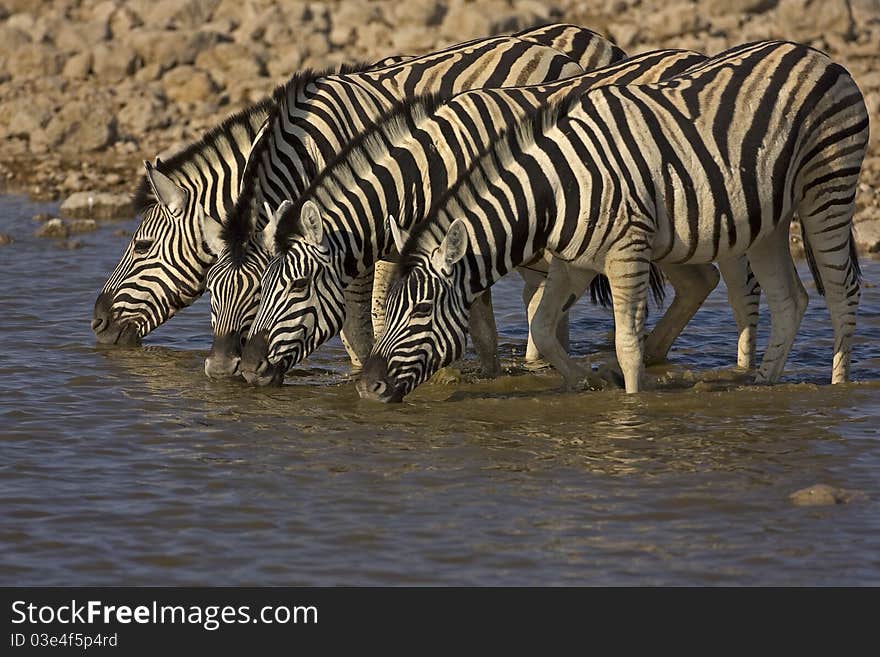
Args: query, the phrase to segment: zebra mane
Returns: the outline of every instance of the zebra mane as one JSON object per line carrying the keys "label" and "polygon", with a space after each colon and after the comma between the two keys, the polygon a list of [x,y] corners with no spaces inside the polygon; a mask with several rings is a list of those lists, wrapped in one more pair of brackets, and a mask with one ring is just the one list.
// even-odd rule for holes
{"label": "zebra mane", "polygon": [[302,206],[308,200],[314,198],[317,190],[329,179],[334,180],[342,189],[350,189],[356,186],[360,178],[371,169],[373,163],[389,153],[389,144],[399,143],[401,139],[410,134],[429,116],[433,114],[444,100],[439,94],[427,93],[399,101],[374,120],[360,133],[345,145],[325,167],[311,181],[310,186],[297,198],[280,219],[275,235],[276,249],[280,252],[286,252],[292,237],[298,236],[300,229],[299,218]]}
{"label": "zebra mane", "polygon": [[[234,141],[234,137],[232,133],[234,127],[243,123],[247,123],[267,113],[275,103],[270,96],[266,96],[257,102],[246,108],[228,116],[215,126],[210,129],[197,140],[189,144],[168,158],[162,160],[154,167],[160,172],[172,178],[180,171],[195,160],[197,155],[205,151],[210,150],[227,140]],[[132,197],[132,202],[136,215],[142,214],[158,202],[149,183],[147,176],[143,173]]]}
{"label": "zebra mane", "polygon": [[[441,226],[440,216],[452,198],[458,198],[465,207],[473,205],[476,194],[487,185],[484,166],[491,163],[496,171],[503,171],[509,168],[519,152],[535,144],[538,138],[556,126],[559,120],[581,103],[582,93],[573,92],[533,110],[515,124],[508,126],[484,147],[482,151],[452,185],[434,200],[424,219],[415,225],[400,255],[398,273],[402,277],[409,273],[422,259],[427,250],[426,240],[441,238],[448,226]],[[542,199],[537,199],[536,209],[546,206]]]}
{"label": "zebra mane", "polygon": [[[265,101],[268,105],[268,115],[264,124],[265,128],[254,143],[243,172],[238,195],[232,206],[225,209],[227,219],[221,231],[221,238],[227,246],[234,262],[241,263],[244,257],[246,246],[257,228],[253,223],[253,217],[255,213],[255,192],[258,181],[257,173],[264,155],[272,145],[272,127],[287,111],[290,100],[296,97],[302,89],[316,79],[331,75],[342,75],[359,72],[371,67],[370,63],[356,62],[317,70],[309,68],[296,72],[283,84],[279,85]],[[317,175],[317,171],[313,161],[309,158],[304,164],[310,177]]]}

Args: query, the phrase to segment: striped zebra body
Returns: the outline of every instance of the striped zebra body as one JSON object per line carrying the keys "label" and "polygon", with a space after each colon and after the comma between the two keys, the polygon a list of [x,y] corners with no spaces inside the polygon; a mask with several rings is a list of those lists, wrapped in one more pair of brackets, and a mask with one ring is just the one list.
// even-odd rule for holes
{"label": "striped zebra body", "polygon": [[[661,79],[681,72],[706,59],[701,54],[685,51],[659,51],[635,57],[573,78],[542,85],[466,91],[441,104],[437,97],[406,102],[386,115],[354,141],[313,182],[311,187],[282,215],[280,225],[270,224],[264,235],[269,250],[279,254],[267,268],[262,284],[262,300],[243,357],[242,371],[246,379],[256,383],[271,383],[280,365],[295,364],[339,331],[345,312],[343,298],[348,285],[368,271],[378,259],[388,256],[394,247],[385,227],[389,213],[401,219],[405,229],[411,229],[435,202],[505,128],[547,102],[574,93],[580,95],[596,84],[623,84]],[[304,229],[312,216],[322,236]],[[297,288],[293,281],[301,281],[309,290]],[[471,323],[471,336],[478,329]],[[695,310],[705,295],[698,297]]]}
{"label": "striped zebra body", "polygon": [[[106,344],[137,345],[143,337],[199,298],[205,289],[209,269],[218,257],[209,244],[217,245],[219,225],[225,223],[227,209],[234,207],[241,186],[243,173],[254,143],[274,104],[271,96],[224,120],[200,139],[164,161],[153,164],[145,163],[146,172],[135,194],[135,209],[142,219],[120,260],[100,292],[94,307],[92,327],[98,341]],[[588,62],[596,58],[623,56],[611,44],[580,28],[558,24],[521,32],[522,40],[557,49],[563,49],[578,61]],[[371,68],[383,69],[411,58],[394,56],[371,65],[344,66],[338,73]],[[242,277],[242,285],[251,279]]]}
{"label": "striped zebra body", "polygon": [[[236,371],[241,355],[236,349],[224,354],[218,346],[235,346],[239,341],[228,337],[245,335],[258,308],[260,276],[269,259],[260,234],[271,213],[286,199],[296,199],[328,161],[381,114],[405,97],[432,91],[446,97],[468,88],[542,82],[583,73],[580,62],[606,62],[622,57],[622,52],[591,31],[571,26],[551,26],[509,37],[485,38],[385,68],[341,75],[301,77],[278,89],[274,96],[276,104],[250,157],[241,192],[222,233],[222,250],[209,275],[215,343],[212,355],[222,366],[219,372],[212,372],[211,363],[205,363],[208,374],[225,375]],[[373,341],[370,319],[370,285],[368,276],[348,288],[345,333],[355,358],[366,358]],[[562,53],[558,47],[574,47],[577,51]]]}
{"label": "striped zebra body", "polygon": [[554,255],[542,305],[532,325],[539,347],[572,385],[585,374],[554,346],[553,319],[584,290],[594,269],[608,275],[615,300],[616,351],[629,393],[640,390],[645,303],[650,263],[729,263],[745,253],[769,301],[772,332],[756,378],[760,383],[777,381],[808,301],[788,250],[788,226],[795,212],[802,224],[817,286],[826,295],[835,335],[832,384],[847,380],[859,290],[859,273],[851,236],[853,201],[868,134],[868,119],[863,97],[846,70],[807,46],[778,41],[748,44],[722,54],[675,78],[657,84],[601,87],[544,111],[500,140],[462,177],[406,246],[403,281],[390,292],[385,335],[378,341],[358,386],[362,396],[388,401],[398,400],[462,351],[469,302],[513,267],[545,248]]}

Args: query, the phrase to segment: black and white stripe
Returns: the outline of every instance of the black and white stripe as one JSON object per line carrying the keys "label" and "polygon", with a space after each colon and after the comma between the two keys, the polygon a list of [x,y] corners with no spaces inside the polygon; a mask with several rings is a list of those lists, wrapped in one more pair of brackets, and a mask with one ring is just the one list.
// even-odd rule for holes
{"label": "black and white stripe", "polygon": [[[255,379],[281,361],[295,363],[340,331],[345,289],[372,267],[376,260],[388,256],[394,246],[386,230],[386,217],[394,214],[407,230],[420,221],[429,207],[506,127],[547,102],[570,93],[582,93],[596,84],[621,84],[660,79],[675,75],[706,59],[703,55],[687,51],[669,50],[649,53],[562,81],[534,86],[466,91],[443,103],[435,96],[408,102],[380,118],[377,123],[346,147],[281,218],[281,224],[265,231],[269,248],[280,254],[269,266],[262,285],[262,299],[242,365],[245,377]],[[311,294],[291,294],[291,281],[301,281],[310,288]],[[472,325],[472,338],[479,327]]]}
{"label": "black and white stripe", "polygon": [[851,234],[854,195],[867,142],[868,119],[863,97],[846,70],[815,49],[785,41],[751,43],[724,53],[675,78],[657,84],[600,87],[545,110],[498,141],[457,183],[406,245],[403,282],[390,292],[385,334],[377,343],[359,389],[363,395],[388,401],[400,398],[429,377],[435,368],[457,358],[471,300],[506,273],[544,247],[554,255],[542,305],[531,327],[541,350],[574,386],[584,374],[555,343],[554,323],[565,304],[584,291],[594,269],[606,273],[613,289],[617,354],[629,393],[640,390],[645,304],[651,262],[681,264],[717,262],[727,265],[746,253],[771,310],[771,336],[756,377],[759,382],[777,382],[806,306],[807,295],[797,276],[788,247],[789,224],[795,212],[802,224],[818,288],[825,291],[835,335],[832,383],[847,381],[859,291],[859,272]]}
{"label": "black and white stripe", "polygon": [[135,195],[135,209],[142,219],[122,257],[105,284],[96,302],[92,325],[99,342],[135,344],[144,336],[197,299],[204,292],[207,273],[216,258],[208,246],[209,233],[218,231],[226,208],[234,201],[251,146],[268,114],[271,100],[265,99],[245,110],[229,117],[199,140],[165,161],[145,162],[146,171]]}
{"label": "black and white stripe", "polygon": [[[251,155],[240,196],[229,217],[222,235],[225,247],[211,273],[209,283],[216,341],[226,335],[241,335],[248,329],[259,305],[259,277],[252,274],[264,268],[269,256],[261,247],[260,231],[268,220],[264,206],[272,213],[285,199],[296,199],[323,167],[353,139],[385,111],[404,98],[429,91],[447,97],[468,88],[544,82],[583,73],[583,66],[608,63],[623,56],[621,51],[591,31],[568,25],[555,25],[519,33],[511,37],[495,37],[477,40],[389,67],[335,75],[301,75],[274,92],[276,104]],[[363,280],[347,292],[346,334],[356,357],[365,358],[373,341],[369,318],[371,286]],[[233,353],[226,360],[233,363],[239,354]]]}

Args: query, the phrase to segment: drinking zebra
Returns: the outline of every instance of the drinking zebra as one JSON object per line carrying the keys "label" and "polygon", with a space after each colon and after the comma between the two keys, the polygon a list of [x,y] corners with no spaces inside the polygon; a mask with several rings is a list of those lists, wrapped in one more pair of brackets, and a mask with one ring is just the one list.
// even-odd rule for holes
{"label": "drinking zebra", "polygon": [[[353,142],[314,181],[298,201],[282,211],[264,232],[266,250],[277,254],[263,276],[261,304],[245,349],[241,370],[247,380],[263,385],[278,380],[287,366],[296,363],[338,332],[345,313],[344,294],[347,285],[367,271],[376,259],[386,256],[394,246],[385,225],[389,213],[401,218],[407,228],[419,222],[438,199],[503,130],[544,103],[568,94],[584,94],[591,86],[642,83],[676,75],[706,59],[703,55],[687,51],[666,50],[647,53],[571,79],[536,86],[466,91],[443,104],[435,97],[406,102],[385,116]],[[676,301],[649,341],[649,350],[664,358],[671,344],[717,282],[717,271],[709,264],[683,266],[667,265],[677,289]],[[743,291],[742,277],[729,283],[740,306],[753,298]]]}
{"label": "drinking zebra", "polygon": [[[196,141],[166,160],[144,163],[145,173],[135,194],[135,209],[142,219],[124,253],[103,287],[95,303],[92,326],[98,341],[105,344],[136,345],[146,335],[199,298],[204,291],[209,268],[216,260],[216,254],[207,246],[210,239],[216,243],[216,233],[237,199],[243,172],[254,141],[274,104],[271,96],[227,118]],[[574,57],[586,65],[594,59],[622,56],[617,49],[588,30],[560,24],[554,24],[518,33],[518,40],[571,52]],[[341,74],[368,69],[371,65],[355,64],[332,71]],[[372,66],[384,69],[407,58],[389,57]],[[299,77],[321,77],[321,73],[303,74]],[[470,43],[476,48],[483,39]],[[406,79],[402,71],[397,79]],[[493,41],[503,48],[503,41]]]}
{"label": "drinking zebra", "polygon": [[[466,89],[542,82],[568,77],[624,57],[621,51],[591,31],[571,26],[557,25],[509,37],[483,39],[414,59],[393,67],[329,76],[298,77],[275,92],[275,104],[250,156],[239,197],[212,249],[219,257],[208,275],[215,343],[205,369],[209,375],[226,375],[238,372],[240,336],[246,335],[258,307],[260,277],[269,259],[260,234],[271,213],[285,200],[298,198],[312,178],[350,141],[386,110],[403,98],[430,91],[446,97]],[[371,279],[369,272],[347,288],[344,334],[358,367],[373,345],[371,314]],[[494,347],[490,343],[484,351],[488,370],[498,369]]]}
{"label": "drinking zebra", "polygon": [[613,292],[617,356],[629,393],[640,391],[645,301],[651,262],[693,263],[722,262],[746,253],[770,306],[772,332],[755,380],[777,382],[807,304],[807,295],[797,275],[788,247],[789,224],[795,211],[803,227],[808,258],[818,290],[826,296],[835,335],[832,384],[848,380],[860,275],[851,232],[855,190],[868,138],[868,118],[862,94],[846,70],[815,49],[789,42],[771,41],[744,45],[719,55],[675,78],[654,84],[600,87],[539,112],[533,120],[522,122],[473,165],[411,235],[402,254],[402,278],[389,294],[385,331],[364,368],[358,387],[361,397],[396,402],[463,351],[469,307],[474,297],[535,252],[547,248],[554,256],[542,303],[531,327],[541,350],[572,386],[586,375],[555,342],[554,319],[583,292],[594,270],[606,272]]}

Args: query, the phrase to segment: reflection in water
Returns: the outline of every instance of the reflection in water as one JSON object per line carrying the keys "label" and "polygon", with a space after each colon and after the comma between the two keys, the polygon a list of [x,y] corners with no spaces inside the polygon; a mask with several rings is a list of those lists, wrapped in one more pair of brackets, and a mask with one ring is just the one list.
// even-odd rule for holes
{"label": "reflection in water", "polygon": [[[2,331],[0,335],[0,539],[0,584],[880,584],[880,482],[880,376],[880,290],[866,288],[855,349],[853,385],[828,387],[832,336],[823,302],[813,297],[782,385],[758,388],[733,369],[736,330],[720,289],[673,350],[671,364],[649,370],[649,393],[561,393],[561,380],[550,370],[530,372],[522,368],[525,332],[516,279],[502,281],[495,295],[507,376],[491,381],[477,379],[469,362],[454,385],[426,384],[398,407],[360,401],[348,376],[341,344],[329,344],[273,390],[205,378],[202,367],[209,343],[207,302],[201,301],[149,337],[143,350],[96,347],[88,325],[94,297],[125,244],[110,225],[86,237],[82,250],[63,251],[33,237],[30,216],[41,209],[8,198],[2,206],[17,242],[0,253]],[[580,354],[609,353],[609,315],[583,306],[573,318],[574,348]],[[819,482],[864,492],[868,498],[848,505],[800,509],[790,502],[790,493]],[[880,281],[880,264],[864,262],[867,281]]]}

